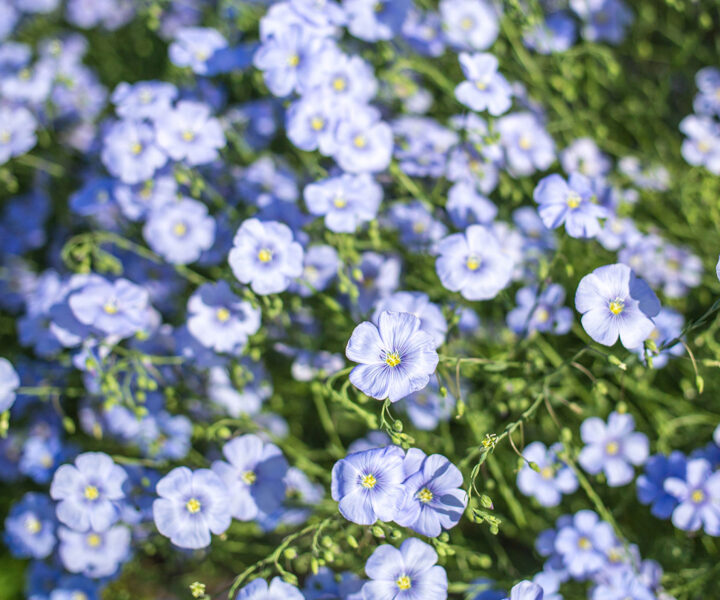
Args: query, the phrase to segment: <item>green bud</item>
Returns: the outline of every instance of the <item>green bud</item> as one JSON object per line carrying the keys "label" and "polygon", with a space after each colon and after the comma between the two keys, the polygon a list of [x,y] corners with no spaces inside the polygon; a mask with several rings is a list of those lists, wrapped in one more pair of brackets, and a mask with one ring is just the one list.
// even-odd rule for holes
{"label": "green bud", "polygon": [[191,593],[194,598],[200,598],[204,596],[206,588],[205,584],[196,581],[190,584],[189,588]]}
{"label": "green bud", "polygon": [[323,556],[324,560],[328,563],[330,563],[334,562],[334,555],[331,550],[328,550],[324,551]]}
{"label": "green bud", "polygon": [[348,535],[346,539],[348,544],[351,548],[355,549],[359,548],[359,545],[355,537],[351,535]]}
{"label": "green bud", "polygon": [[286,559],[290,560],[294,560],[297,556],[297,552],[295,548],[288,548],[284,550],[283,554]]}
{"label": "green bud", "polygon": [[540,468],[537,464],[537,463],[530,461],[529,463],[528,461],[528,466],[534,471],[539,473],[540,472]]}
{"label": "green bud", "polygon": [[393,426],[394,430],[398,432],[402,432],[403,430],[403,425],[402,421],[398,419],[394,421]]}
{"label": "green bud", "polygon": [[311,570],[313,574],[317,575],[317,574],[319,570],[319,565],[318,561],[314,556],[311,560],[310,565]]}
{"label": "green bud", "polygon": [[377,525],[376,525],[372,527],[371,532],[373,536],[383,539],[385,538],[385,534],[383,528]]}
{"label": "green bud", "polygon": [[484,494],[480,496],[480,503],[484,508],[489,509],[494,509],[494,505],[492,499],[487,495]]}
{"label": "green bud", "polygon": [[328,536],[324,536],[321,540],[321,544],[326,548],[330,548],[333,546],[333,542],[331,538]]}

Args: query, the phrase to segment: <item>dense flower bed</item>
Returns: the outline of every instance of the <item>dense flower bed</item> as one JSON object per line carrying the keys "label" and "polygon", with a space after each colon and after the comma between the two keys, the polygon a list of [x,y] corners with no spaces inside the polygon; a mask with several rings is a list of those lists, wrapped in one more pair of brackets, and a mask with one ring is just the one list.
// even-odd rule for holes
{"label": "dense flower bed", "polygon": [[0,597],[54,600],[225,598],[241,600],[573,600],[715,599],[720,550],[720,344],[718,340],[720,149],[720,14],[712,1],[598,0],[0,0],[0,515],[4,520]]}

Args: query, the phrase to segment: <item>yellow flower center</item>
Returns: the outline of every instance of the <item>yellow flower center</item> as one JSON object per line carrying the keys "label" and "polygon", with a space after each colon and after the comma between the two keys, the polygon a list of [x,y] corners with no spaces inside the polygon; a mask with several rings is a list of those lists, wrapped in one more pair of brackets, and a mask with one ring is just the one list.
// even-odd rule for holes
{"label": "yellow flower center", "polygon": [[544,479],[548,480],[553,478],[554,474],[554,472],[552,468],[548,466],[547,466],[542,469],[540,473],[543,479]]}
{"label": "yellow flower center", "polygon": [[411,580],[406,574],[397,579],[396,583],[397,587],[401,590],[406,590],[410,589],[412,585]]}
{"label": "yellow flower center", "polygon": [[195,498],[192,498],[186,502],[186,508],[189,513],[194,514],[201,510],[201,502]]}
{"label": "yellow flower center", "polygon": [[345,79],[341,77],[337,77],[333,80],[332,85],[334,90],[338,92],[343,92],[346,88],[347,84]]}
{"label": "yellow flower center", "polygon": [[583,550],[587,550],[591,548],[592,547],[592,543],[591,542],[588,538],[583,536],[578,539],[578,547]]}
{"label": "yellow flower center", "polygon": [[697,489],[692,492],[691,496],[692,502],[698,504],[702,503],[705,499],[705,494],[701,489]]}
{"label": "yellow flower center", "polygon": [[49,454],[45,453],[41,458],[40,461],[42,465],[46,468],[50,468],[53,464],[54,462],[53,457]]}
{"label": "yellow flower center", "polygon": [[185,235],[187,232],[187,226],[185,223],[181,222],[177,222],[173,227],[173,232],[177,237],[181,237]]}
{"label": "yellow flower center", "polygon": [[78,591],[74,591],[71,597],[71,600],[88,600],[88,599],[87,595],[83,592]]}
{"label": "yellow flower center", "polygon": [[401,358],[397,352],[387,353],[385,360],[386,364],[393,368],[401,364]]}
{"label": "yellow flower center", "polygon": [[2,130],[1,132],[0,130],[0,143],[6,144],[10,142],[11,136],[10,132],[6,130]]}
{"label": "yellow flower center", "polygon": [[412,228],[413,232],[418,234],[423,233],[426,229],[426,225],[421,222],[417,222],[412,225]]}
{"label": "yellow flower center", "polygon": [[710,149],[711,148],[711,144],[707,141],[703,139],[703,140],[699,141],[697,146],[699,151],[703,153],[707,153]]}
{"label": "yellow flower center", "polygon": [[31,76],[31,71],[27,68],[25,68],[20,71],[18,75],[20,79],[25,80],[29,80]]}
{"label": "yellow flower center", "polygon": [[131,147],[131,152],[136,155],[138,155],[143,151],[143,147],[141,143],[137,142],[135,142]]}
{"label": "yellow flower center", "polygon": [[475,84],[475,86],[478,90],[483,91],[487,88],[487,85],[485,83],[480,81],[476,81]]}
{"label": "yellow flower center", "polygon": [[248,485],[252,485],[256,482],[257,478],[257,476],[255,472],[251,471],[247,471],[242,474],[241,478],[244,483]]}
{"label": "yellow flower center", "polygon": [[184,141],[189,142],[193,141],[195,137],[195,133],[189,130],[187,130],[182,133],[182,137]]}
{"label": "yellow flower center", "polygon": [[221,322],[225,322],[229,319],[231,315],[230,311],[226,308],[222,307],[216,310],[216,318]]}
{"label": "yellow flower center", "polygon": [[619,446],[617,442],[613,441],[607,443],[605,449],[607,454],[609,455],[613,455],[617,454],[619,450]]}
{"label": "yellow flower center", "polygon": [[347,202],[344,197],[338,196],[334,199],[333,203],[336,208],[344,208],[347,204]]}
{"label": "yellow flower center", "polygon": [[261,262],[266,263],[272,260],[272,253],[270,250],[266,249],[261,249],[258,253],[258,258]]}
{"label": "yellow flower center", "polygon": [[375,487],[377,481],[374,475],[370,474],[367,474],[362,477],[361,482],[362,487],[367,489],[371,489]]}
{"label": "yellow flower center", "polygon": [[575,193],[571,193],[568,197],[566,202],[568,207],[571,209],[575,209],[579,207],[581,202],[581,197]]}
{"label": "yellow flower center", "polygon": [[298,65],[300,61],[300,57],[296,54],[293,54],[288,57],[287,62],[288,66],[293,67],[299,66]]}
{"label": "yellow flower center", "polygon": [[27,531],[31,534],[36,534],[40,532],[42,528],[42,524],[37,518],[33,516],[29,516],[25,521],[24,525]]}
{"label": "yellow flower center", "polygon": [[527,150],[532,146],[532,141],[530,137],[526,135],[524,135],[520,138],[519,143],[520,149]]}
{"label": "yellow flower center", "polygon": [[481,262],[480,258],[474,255],[470,255],[466,260],[466,266],[469,270],[473,271],[477,270],[480,266]]}
{"label": "yellow flower center", "polygon": [[424,503],[429,503],[433,498],[433,494],[428,488],[424,488],[418,492],[417,496],[420,501]]}
{"label": "yellow flower center", "polygon": [[318,131],[322,130],[325,124],[324,120],[322,118],[318,117],[314,117],[311,121],[311,126],[313,130]]}
{"label": "yellow flower center", "polygon": [[103,308],[103,309],[106,314],[113,315],[117,313],[118,309],[116,305],[112,303],[106,303]]}
{"label": "yellow flower center", "polygon": [[95,533],[92,533],[87,536],[86,540],[88,545],[92,547],[98,547],[101,543],[102,539],[99,535]]}
{"label": "yellow flower center", "polygon": [[89,500],[96,500],[99,496],[99,492],[96,486],[92,485],[86,485],[84,492],[84,497]]}
{"label": "yellow flower center", "polygon": [[358,135],[354,138],[353,142],[356,147],[361,149],[365,147],[366,145],[366,138],[362,135]]}
{"label": "yellow flower center", "polygon": [[617,298],[609,303],[609,309],[615,316],[623,312],[625,305],[624,300]]}
{"label": "yellow flower center", "polygon": [[462,29],[467,31],[468,30],[472,28],[474,24],[474,20],[470,17],[466,17],[461,20],[460,25]]}
{"label": "yellow flower center", "polygon": [[535,314],[536,320],[541,323],[544,323],[548,321],[550,317],[550,313],[546,309],[541,307],[542,308],[538,308]]}

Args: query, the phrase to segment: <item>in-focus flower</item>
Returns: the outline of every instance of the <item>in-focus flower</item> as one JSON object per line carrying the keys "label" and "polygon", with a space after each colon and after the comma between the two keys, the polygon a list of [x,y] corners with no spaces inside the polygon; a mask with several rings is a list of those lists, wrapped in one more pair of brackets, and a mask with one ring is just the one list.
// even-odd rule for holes
{"label": "in-focus flower", "polygon": [[209,215],[205,204],[189,198],[182,199],[156,207],[152,209],[143,229],[143,236],[153,250],[159,254],[167,261],[173,264],[188,264],[196,261],[203,252],[210,249],[215,239],[216,225],[215,220]]}
{"label": "in-focus flower", "polygon": [[526,461],[533,463],[537,469],[531,467],[526,462],[518,472],[517,481],[518,489],[527,496],[535,497],[539,504],[546,507],[558,506],[563,495],[572,493],[578,488],[578,481],[571,469],[558,458],[557,454],[562,448],[562,444],[558,443],[548,448],[541,442],[535,441],[524,448],[522,454]]}
{"label": "in-focus flower", "polygon": [[235,597],[235,600],[303,600],[305,598],[298,588],[284,581],[280,577],[276,577],[271,580],[269,585],[265,579],[255,579],[247,585],[242,588]]}
{"label": "in-focus flower", "polygon": [[425,456],[422,451],[416,450],[421,456],[410,458],[413,463],[420,457],[421,464],[411,467],[414,472],[407,477],[403,484],[406,494],[404,503],[399,507],[395,522],[416,532],[429,537],[437,537],[445,530],[452,528],[459,522],[467,504],[467,493],[462,489],[463,479],[460,470],[445,457],[439,454]]}
{"label": "in-focus flower", "polygon": [[324,221],[327,228],[334,232],[341,233],[352,233],[362,224],[375,218],[383,196],[382,187],[368,174],[353,175],[349,174],[344,174],[310,184],[304,190],[303,194],[308,211],[313,214],[324,216]]}
{"label": "in-focus flower", "polygon": [[0,412],[3,412],[11,408],[15,400],[16,396],[15,392],[20,385],[20,379],[12,364],[6,358],[0,358]]}
{"label": "in-focus flower", "polygon": [[361,525],[371,525],[378,520],[391,521],[396,517],[398,507],[404,499],[405,491],[403,486],[404,476],[403,464],[404,452],[397,446],[388,446],[381,448],[375,448],[349,454],[343,459],[336,462],[332,470],[331,492],[333,500],[339,502],[338,508],[341,514],[348,520]]}
{"label": "in-focus flower", "polygon": [[173,544],[182,548],[194,549],[208,547],[211,542],[211,532],[218,535],[224,532],[231,524],[230,500],[226,486],[214,472],[208,469],[199,469],[193,472],[188,467],[177,467],[164,476],[156,485],[156,493],[160,497],[153,502],[153,518],[159,532],[170,539]]}
{"label": "in-focus flower", "polygon": [[658,518],[663,519],[669,518],[678,503],[677,498],[664,490],[664,482],[669,478],[685,479],[686,475],[687,457],[679,451],[673,451],[668,457],[660,454],[651,456],[645,464],[644,473],[638,477],[636,483],[638,500],[644,504],[651,504],[651,513]]}
{"label": "in-focus flower", "polygon": [[47,495],[31,492],[25,494],[20,501],[13,505],[5,521],[4,541],[12,554],[20,558],[44,559],[51,554],[56,544],[55,530],[56,524],[54,507]]}
{"label": "in-focus flower", "polygon": [[261,294],[279,293],[287,289],[293,279],[301,276],[303,269],[303,250],[299,243],[294,241],[292,232],[289,227],[276,221],[263,222],[252,218],[244,221],[238,230],[233,241],[233,249],[229,252],[228,260],[235,276],[241,282],[250,285],[254,292]]}
{"label": "in-focus flower", "polygon": [[631,350],[641,345],[650,335],[655,327],[652,318],[660,312],[660,302],[651,288],[625,264],[615,264],[600,267],[584,277],[579,283],[575,298],[576,309],[583,314],[581,321],[584,329],[593,340],[607,346],[613,346],[619,337],[623,346]]}
{"label": "in-focus flower", "polygon": [[346,356],[352,361],[362,363],[352,370],[349,377],[351,382],[367,395],[380,400],[388,398],[394,402],[426,386],[438,363],[438,358],[433,337],[421,328],[421,320],[413,314],[383,311],[378,318],[378,325],[366,321],[357,326],[353,332],[346,348]]}
{"label": "in-focus flower", "polygon": [[232,292],[226,281],[220,281],[214,284],[203,284],[188,300],[188,316],[187,325],[190,332],[200,343],[218,352],[238,354],[244,349],[249,336],[255,334],[260,327],[261,311],[248,302],[241,299]]}
{"label": "in-focus flower", "polygon": [[414,315],[421,320],[420,328],[432,336],[437,347],[444,343],[447,330],[447,323],[440,307],[436,304],[430,301],[428,295],[422,292],[414,292],[400,291],[380,299],[376,303],[372,319],[376,324],[381,313],[385,311],[409,313]]}
{"label": "in-focus flower", "polygon": [[712,465],[706,459],[694,459],[687,462],[685,478],[671,477],[665,480],[664,489],[678,500],[678,505],[674,509],[672,515],[673,526],[686,531],[697,531],[702,527],[707,534],[713,536],[720,536],[720,471],[713,472]]}
{"label": "in-focus flower", "polygon": [[586,444],[580,453],[578,459],[581,466],[591,474],[599,474],[602,470],[607,478],[608,485],[612,487],[622,486],[630,482],[634,477],[633,465],[643,465],[647,459],[649,446],[648,438],[644,434],[634,431],[635,423],[632,415],[614,412],[609,415],[607,424],[597,417],[589,417],[582,423],[581,430],[582,441]]}
{"label": "in-focus flower", "polygon": [[219,121],[211,116],[210,107],[203,103],[191,101],[179,101],[174,109],[164,111],[155,121],[158,145],[174,160],[178,161],[183,160],[189,165],[194,166],[211,162],[218,157],[218,150],[225,146],[225,137]]}
{"label": "in-focus flower", "polygon": [[538,211],[543,222],[547,228],[554,229],[564,224],[568,235],[577,238],[591,238],[596,236],[601,230],[599,219],[609,216],[607,209],[597,202],[591,180],[579,173],[572,173],[567,183],[560,175],[554,174],[543,178],[535,188],[533,196],[539,206]]}
{"label": "in-focus flower", "polygon": [[141,331],[149,325],[150,319],[150,309],[148,290],[122,278],[112,282],[100,279],[96,281],[92,281],[75,291],[68,299],[68,303],[75,318],[82,323],[96,328],[104,334],[122,337],[129,337]]}
{"label": "in-focus flower", "polygon": [[484,300],[493,298],[510,283],[515,263],[504,251],[500,241],[494,231],[487,227],[479,225],[470,225],[464,233],[453,234],[440,241],[437,245],[438,257],[436,263],[436,271],[444,287],[451,291],[460,292],[463,297],[469,300]]}
{"label": "in-focus flower", "polygon": [[616,538],[610,524],[599,520],[597,514],[589,510],[580,510],[572,517],[572,521],[560,528],[554,541],[554,550],[559,554],[565,567],[574,578],[582,579],[592,575],[603,569],[608,560],[607,555],[608,551],[616,545]]}
{"label": "in-focus flower", "polygon": [[60,466],[55,473],[50,488],[50,496],[57,501],[56,513],[59,521],[79,532],[85,532],[91,529],[95,532],[103,532],[119,519],[118,501],[125,497],[122,487],[128,476],[123,468],[115,464],[109,455],[98,452],[87,452],[76,457],[74,465],[68,464]]}
{"label": "in-focus flower", "polygon": [[288,468],[288,464],[281,451],[276,445],[264,441],[255,434],[246,434],[229,441],[223,447],[223,454],[226,461],[214,461],[211,468],[225,484],[229,495],[229,507],[232,517],[244,521],[255,519],[261,512],[270,513],[279,508],[285,497],[286,486],[284,481]]}
{"label": "in-focus flower", "polygon": [[363,600],[393,599],[398,600],[446,600],[448,583],[445,569],[437,564],[437,554],[431,546],[414,537],[405,540],[399,549],[387,544],[380,545],[368,559],[365,566],[365,571],[370,580],[363,587]]}
{"label": "in-focus flower", "polygon": [[487,53],[468,54],[463,52],[459,54],[459,60],[466,80],[458,85],[455,91],[455,96],[461,103],[475,111],[480,112],[486,110],[493,116],[498,116],[506,112],[511,106],[512,90],[504,76],[498,72],[498,60],[494,55]]}

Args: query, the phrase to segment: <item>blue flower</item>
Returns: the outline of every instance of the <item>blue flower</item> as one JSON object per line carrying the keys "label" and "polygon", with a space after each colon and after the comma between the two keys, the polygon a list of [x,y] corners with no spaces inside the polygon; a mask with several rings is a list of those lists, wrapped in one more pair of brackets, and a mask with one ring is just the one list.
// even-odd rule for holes
{"label": "blue flower", "polygon": [[471,50],[484,50],[493,44],[499,32],[499,20],[494,8],[491,3],[484,0],[441,0],[439,8],[442,17],[445,36],[450,45],[460,49]]}
{"label": "blue flower", "polygon": [[537,471],[525,463],[517,474],[517,488],[527,496],[535,497],[539,504],[545,507],[557,506],[560,502],[563,494],[571,494],[578,488],[578,481],[571,469],[557,458],[557,454],[562,448],[561,444],[553,444],[549,449],[541,442],[535,441],[524,448],[522,454],[526,461],[534,463],[537,467]]}
{"label": "blue flower", "polygon": [[256,579],[251,582],[240,590],[234,600],[304,600],[304,596],[297,587],[285,582],[279,577],[274,577],[269,585],[264,579]]}
{"label": "blue flower", "polygon": [[564,52],[574,45],[577,37],[577,28],[574,20],[568,12],[560,10],[546,16],[543,22],[533,27],[523,35],[523,41],[526,46],[541,54],[548,54]]}
{"label": "blue flower", "polygon": [[284,481],[288,468],[287,462],[279,448],[273,444],[265,442],[255,434],[246,434],[227,442],[223,448],[223,455],[227,461],[214,461],[211,469],[224,483],[228,490],[230,514],[236,519],[244,521],[255,519],[261,512],[270,513],[279,508],[285,497],[286,486]]}
{"label": "blue flower", "polygon": [[[412,472],[403,483],[406,493],[404,503],[399,507],[395,522],[416,532],[429,537],[437,537],[445,530],[456,526],[464,512],[467,502],[467,493],[462,489],[463,479],[460,470],[445,457],[439,454],[426,456],[420,450],[416,450],[417,456],[410,456],[410,450],[405,464],[413,464],[405,467],[406,475],[409,468]],[[417,465],[418,457],[422,461]]]}
{"label": "blue flower", "polygon": [[287,136],[293,144],[302,150],[309,151],[318,149],[323,155],[330,156],[336,149],[335,130],[340,115],[344,114],[328,94],[317,91],[307,93],[291,104],[286,114],[286,126]]}
{"label": "blue flower", "polygon": [[606,41],[616,44],[620,43],[624,37],[626,28],[633,20],[632,14],[622,0],[570,0],[570,6],[584,22],[583,31],[583,37],[589,41]]}
{"label": "blue flower", "polygon": [[230,500],[226,486],[214,472],[208,469],[199,469],[193,472],[188,467],[177,467],[164,476],[156,485],[156,493],[160,497],[153,502],[153,518],[159,532],[170,539],[173,544],[182,548],[194,549],[208,547],[211,542],[211,532],[218,535],[224,532],[231,524]]}
{"label": "blue flower", "polygon": [[453,224],[459,229],[463,229],[473,224],[484,224],[491,223],[497,215],[497,207],[488,199],[477,192],[475,183],[469,180],[464,180],[456,183],[448,190],[448,197],[445,208],[448,213]]}
{"label": "blue flower", "polygon": [[613,346],[619,337],[623,346],[631,350],[641,345],[650,335],[655,327],[652,318],[660,312],[660,303],[652,289],[627,266],[622,263],[600,267],[584,277],[579,283],[575,298],[576,309],[583,314],[581,321],[584,329],[593,340],[607,346]]}
{"label": "blue flower", "polygon": [[176,86],[170,83],[159,81],[143,81],[131,84],[122,81],[114,90],[111,99],[116,108],[117,114],[124,118],[141,120],[142,119],[155,119],[171,109],[171,105],[178,93]]}
{"label": "blue flower", "polygon": [[12,158],[25,154],[35,146],[37,139],[35,132],[38,124],[30,111],[23,107],[14,108],[3,106],[0,110],[0,166]]}
{"label": "blue flower", "polygon": [[608,485],[612,487],[622,486],[630,482],[634,477],[634,471],[632,465],[643,465],[647,459],[649,443],[647,437],[643,433],[634,432],[635,423],[632,415],[613,412],[608,418],[607,425],[598,417],[586,418],[581,427],[581,437],[585,445],[579,455],[578,460],[582,467],[591,474],[596,474],[603,471],[607,478]]}
{"label": "blue flower", "polygon": [[370,525],[378,521],[391,521],[396,517],[398,508],[404,499],[405,491],[403,486],[404,476],[403,464],[404,454],[398,446],[388,446],[383,448],[376,448],[353,453],[336,462],[332,470],[331,492],[333,500],[339,502],[338,508],[341,514],[348,520],[361,525]]}
{"label": "blue flower", "polygon": [[346,355],[351,361],[362,363],[352,370],[349,377],[351,382],[367,395],[380,400],[388,398],[394,402],[426,386],[438,363],[438,357],[434,339],[422,329],[420,319],[412,314],[385,311],[378,316],[378,325],[366,321],[357,326],[353,332],[346,348]]}
{"label": "blue flower", "polygon": [[720,70],[714,67],[705,67],[697,72],[695,78],[696,84],[698,88],[698,94],[695,98],[693,104],[696,113],[720,116]]}
{"label": "blue flower", "polygon": [[369,311],[378,299],[388,295],[397,289],[402,265],[400,259],[395,256],[386,256],[370,251],[362,253],[360,263],[352,274],[358,285],[358,293],[357,304],[361,312],[365,313]]}
{"label": "blue flower", "polygon": [[672,513],[672,522],[675,527],[687,531],[697,531],[702,527],[707,534],[713,536],[720,536],[720,471],[713,472],[711,464],[706,459],[692,459],[687,462],[685,478],[670,477],[665,480],[664,485],[665,491],[676,498],[678,502]]}
{"label": "blue flower", "polygon": [[12,364],[6,358],[0,358],[0,412],[3,412],[11,408],[15,400],[16,396],[15,392],[20,385],[20,379]]}
{"label": "blue flower", "polygon": [[289,289],[303,297],[308,297],[315,293],[324,291],[336,277],[340,266],[340,262],[337,251],[332,246],[322,244],[311,246],[305,249],[303,270],[302,274],[298,280],[292,283]]}
{"label": "blue flower", "polygon": [[413,201],[407,204],[394,203],[389,207],[388,221],[399,230],[401,242],[411,250],[415,251],[427,249],[446,235],[447,230],[444,224],[434,218],[433,214],[419,201]]}
{"label": "blue flower", "polygon": [[228,260],[235,276],[241,282],[250,285],[254,292],[261,294],[279,293],[288,288],[292,279],[302,275],[303,250],[299,243],[293,241],[293,234],[289,227],[276,221],[261,222],[253,218],[244,221],[238,230],[233,241],[233,249],[229,252]]}
{"label": "blue flower", "polygon": [[590,180],[580,173],[572,173],[567,183],[560,175],[554,174],[543,178],[536,187],[533,195],[534,199],[539,205],[538,211],[543,222],[547,228],[554,229],[564,224],[568,235],[577,238],[593,238],[600,232],[600,219],[607,216],[607,210],[602,205],[598,204]]}
{"label": "blue flower", "polygon": [[86,577],[77,575],[62,577],[56,588],[51,591],[48,600],[99,600],[101,587],[99,583]]}
{"label": "blue flower", "polygon": [[602,577],[601,581],[594,587],[590,596],[591,600],[655,600],[659,597],[643,582],[638,574],[630,567],[624,567],[617,571],[613,571]]}
{"label": "blue flower", "polygon": [[379,299],[376,303],[372,319],[377,325],[380,314],[385,311],[408,313],[415,315],[421,321],[420,328],[432,336],[437,347],[444,343],[448,326],[441,309],[438,305],[430,301],[428,295],[422,292],[414,292],[400,291]]}
{"label": "blue flower", "polygon": [[511,106],[512,91],[507,81],[498,71],[498,60],[494,55],[487,53],[470,54],[463,52],[458,56],[466,80],[458,85],[455,90],[455,96],[461,103],[477,112],[487,110],[492,116],[498,116],[506,112]]}
{"label": "blue flower", "polygon": [[67,464],[60,466],[54,474],[50,489],[50,496],[58,502],[56,509],[58,520],[76,531],[84,532],[90,529],[96,532],[106,531],[118,518],[119,512],[116,503],[124,498],[122,487],[127,477],[123,468],[115,464],[109,455],[98,452],[89,452],[77,456],[73,465]]}
{"label": "blue flower", "polygon": [[297,24],[291,24],[282,32],[272,33],[265,38],[255,54],[253,60],[255,67],[263,71],[265,83],[272,94],[279,97],[284,97],[296,90],[300,91],[302,83],[308,76],[319,54],[323,51],[327,44],[327,40],[317,36],[308,28],[304,28]]}
{"label": "blue flower", "polygon": [[120,278],[112,283],[104,280],[92,281],[80,288],[69,296],[68,303],[75,318],[83,324],[96,328],[105,335],[119,336],[121,338],[129,337],[145,329],[150,324],[150,309],[149,298],[147,290],[125,279]]}
{"label": "blue flower", "polygon": [[544,591],[542,587],[536,583],[529,581],[523,581],[515,585],[511,590],[509,598],[504,599],[506,600],[543,600]]}
{"label": "blue flower", "polygon": [[500,134],[510,173],[514,176],[523,176],[532,174],[536,170],[545,170],[555,161],[555,149],[553,141],[534,114],[527,112],[509,114],[498,119],[496,126]]}
{"label": "blue flower", "polygon": [[574,578],[583,579],[593,575],[605,567],[607,560],[607,554],[610,549],[616,546],[616,538],[609,523],[600,521],[596,513],[588,510],[580,510],[572,518],[572,522],[564,525],[558,531],[554,541],[554,549],[561,557],[565,567]]}
{"label": "blue flower", "polygon": [[169,203],[160,205],[152,209],[143,229],[143,236],[153,250],[159,254],[168,262],[174,264],[188,264],[196,261],[203,252],[210,249],[215,239],[216,225],[215,220],[209,215],[205,204],[189,198],[182,198]]}
{"label": "blue flower", "polygon": [[441,421],[446,422],[450,420],[456,401],[454,397],[448,393],[443,396],[435,379],[432,379],[427,387],[408,396],[404,399],[405,409],[414,427],[421,430],[433,431]]}
{"label": "blue flower", "polygon": [[446,600],[448,583],[445,569],[437,564],[437,554],[431,546],[414,537],[404,540],[399,549],[387,544],[380,545],[368,559],[364,569],[370,580],[363,587],[363,600],[430,600]]}
{"label": "blue flower", "polygon": [[[662,308],[653,320],[655,326],[648,338],[655,342],[659,349],[666,343],[679,338],[681,336],[684,323],[684,318],[680,313],[669,308]],[[676,356],[681,356],[685,351],[682,342],[678,341],[676,344],[653,355],[652,362],[652,367],[657,369],[665,366],[671,357]],[[636,349],[639,356],[645,361],[645,352],[644,345]]]}
{"label": "blue flower", "polygon": [[516,302],[518,306],[509,312],[506,319],[509,328],[517,334],[528,334],[534,331],[549,332],[558,335],[563,335],[569,331],[573,320],[572,312],[569,308],[562,305],[565,297],[565,290],[558,284],[550,284],[538,295],[536,287],[524,287],[517,291]]}
{"label": "blue flower", "polygon": [[208,74],[209,68],[209,62],[216,52],[227,47],[227,41],[215,28],[187,27],[178,30],[175,34],[175,38],[169,48],[169,56],[172,63],[180,67],[189,67],[196,73],[202,75]]}
{"label": "blue flower", "polygon": [[348,572],[342,573],[340,581],[336,581],[336,577],[334,573],[326,567],[320,567],[317,574],[311,575],[306,579],[303,593],[306,600],[363,600],[361,589],[364,583],[358,576]]}
{"label": "blue flower", "polygon": [[174,160],[178,161],[183,160],[189,165],[194,166],[211,162],[218,157],[218,150],[226,145],[225,137],[219,121],[210,115],[210,107],[202,103],[190,101],[179,101],[174,109],[165,111],[154,121],[157,134],[157,144]]}
{"label": "blue flower", "polygon": [[377,172],[385,170],[391,162],[393,147],[393,133],[391,127],[380,119],[379,110],[369,106],[358,106],[352,113],[338,123],[336,130],[336,137],[337,147],[333,153],[333,157],[343,171],[352,173]]}
{"label": "blue flower", "polygon": [[411,5],[411,0],[344,0],[343,5],[347,15],[348,23],[348,31],[354,36],[365,41],[374,42],[380,40],[389,40],[400,32]]}
{"label": "blue flower", "polygon": [[673,451],[668,457],[660,454],[651,456],[645,464],[645,472],[637,478],[637,498],[643,504],[651,504],[651,513],[658,518],[665,519],[670,517],[678,502],[675,496],[666,492],[664,488],[664,481],[671,477],[685,480],[687,460],[684,454],[678,451]]}
{"label": "blue flower", "polygon": [[233,354],[240,354],[246,345],[249,336],[255,334],[260,327],[261,311],[233,294],[227,282],[220,281],[214,284],[205,284],[198,288],[188,301],[188,330],[202,344],[218,352],[225,352]]}
{"label": "blue flower", "polygon": [[383,196],[382,187],[368,174],[352,175],[348,173],[309,184],[304,190],[303,194],[308,211],[313,214],[324,216],[325,225],[329,230],[339,233],[353,233],[362,224],[375,218]]}
{"label": "blue flower", "polygon": [[51,554],[56,544],[55,529],[56,525],[54,505],[46,495],[32,492],[24,495],[21,500],[13,505],[5,521],[4,541],[13,555],[22,558],[30,557],[37,559],[45,558]]}
{"label": "blue flower", "polygon": [[484,300],[493,298],[510,283],[515,262],[504,252],[501,243],[494,231],[487,227],[479,225],[470,225],[464,233],[453,234],[440,241],[437,246],[438,257],[436,263],[436,271],[444,287],[451,291],[460,292],[463,297],[469,300]]}
{"label": "blue flower", "polygon": [[58,528],[58,537],[60,541],[58,552],[61,561],[66,570],[72,573],[82,573],[85,577],[102,578],[115,574],[122,563],[128,560],[130,553],[130,530],[124,526],[118,525],[101,532],[90,531],[80,532],[62,527]]}
{"label": "blue flower", "polygon": [[125,183],[134,184],[150,179],[156,171],[165,165],[167,161],[167,155],[157,146],[154,129],[149,124],[128,120],[122,120],[115,123],[104,136],[101,157],[103,163],[110,173]]}
{"label": "blue flower", "polygon": [[577,172],[589,178],[593,178],[605,176],[610,171],[612,164],[609,158],[600,150],[595,142],[592,138],[578,138],[571,143],[566,149],[561,152],[560,160],[564,171],[570,174]]}
{"label": "blue flower", "polygon": [[691,115],[684,118],[680,123],[679,130],[688,137],[683,142],[681,148],[682,155],[688,163],[694,166],[703,166],[716,175],[720,174],[720,126],[712,117]]}

